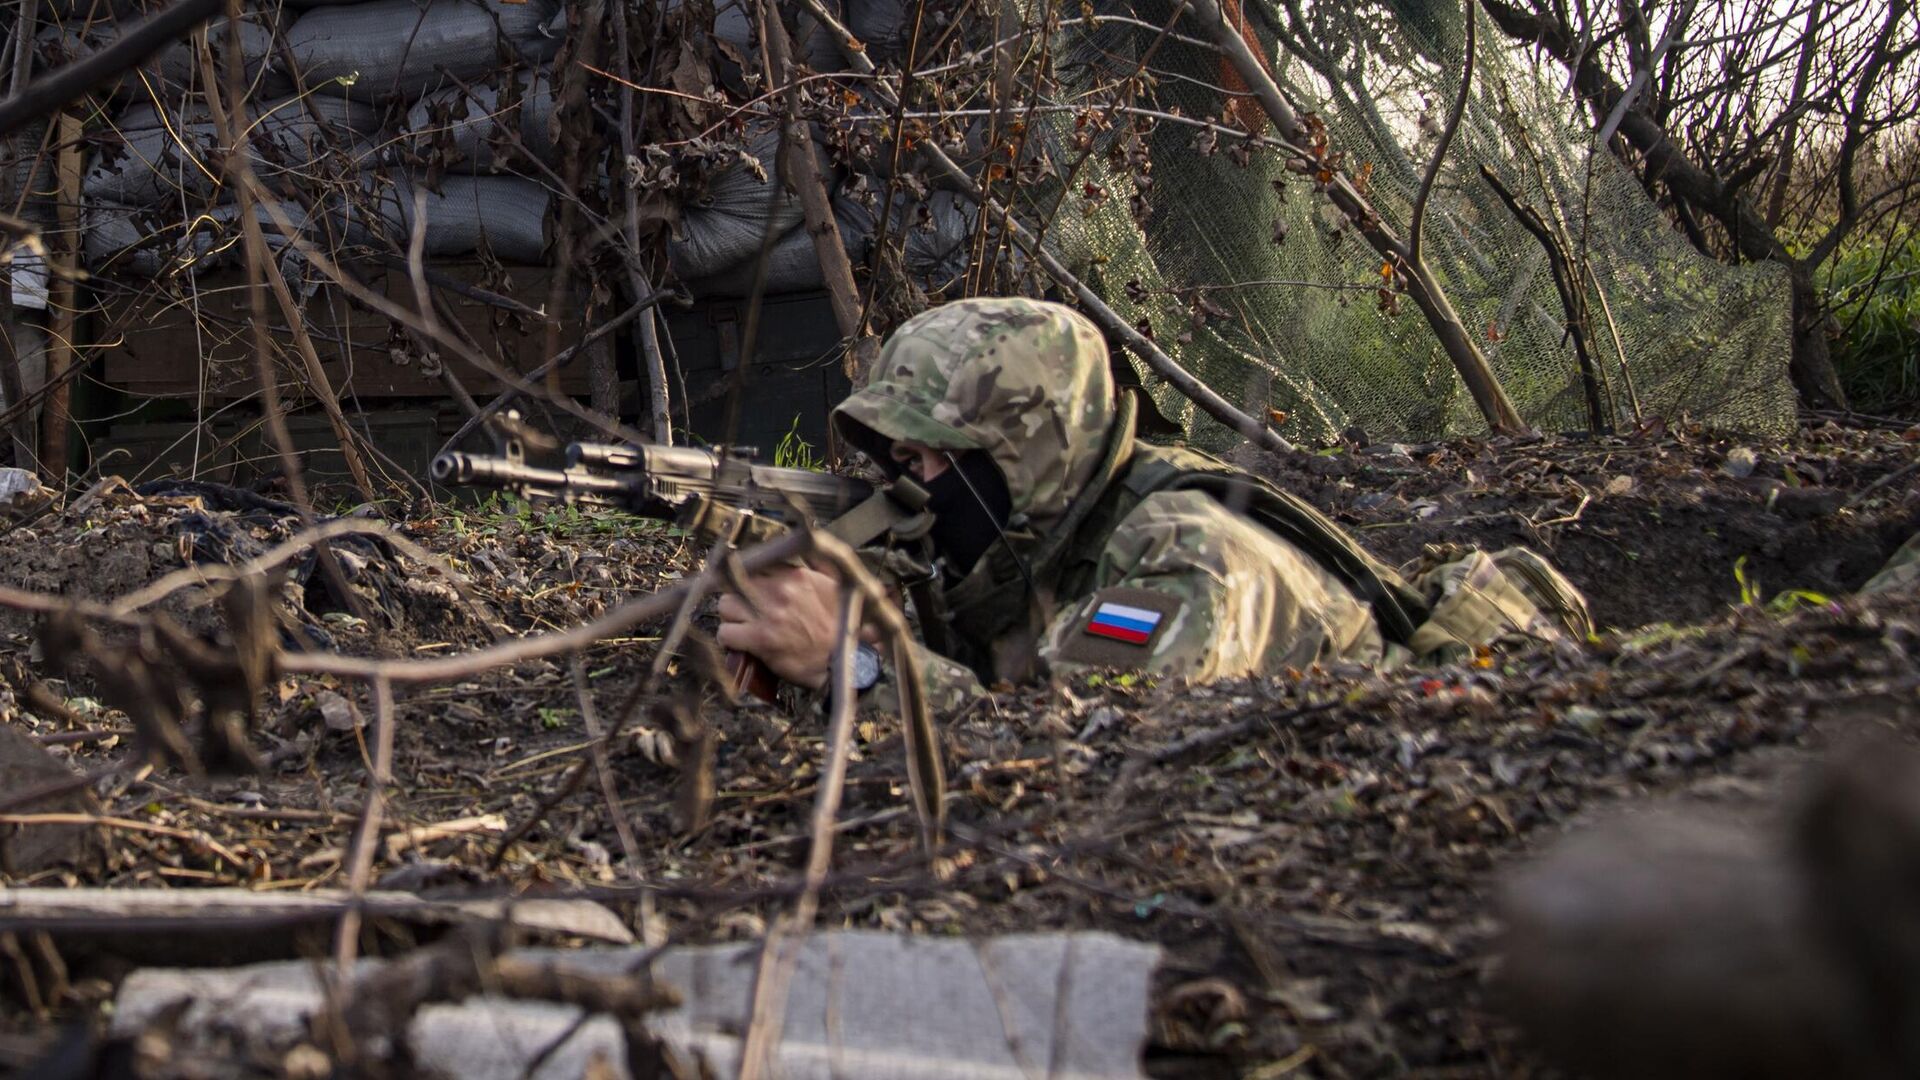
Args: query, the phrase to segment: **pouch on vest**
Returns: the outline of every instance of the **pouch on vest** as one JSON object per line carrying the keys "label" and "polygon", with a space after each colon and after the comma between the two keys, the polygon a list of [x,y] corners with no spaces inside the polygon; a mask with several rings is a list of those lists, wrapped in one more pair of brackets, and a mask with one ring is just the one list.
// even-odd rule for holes
{"label": "pouch on vest", "polygon": [[1429,545],[1408,576],[1431,605],[1425,622],[1416,629],[1407,646],[1421,660],[1445,662],[1467,656],[1473,649],[1516,637],[1586,640],[1593,628],[1585,598],[1571,582],[1538,553],[1519,545],[1493,553],[1451,546]]}

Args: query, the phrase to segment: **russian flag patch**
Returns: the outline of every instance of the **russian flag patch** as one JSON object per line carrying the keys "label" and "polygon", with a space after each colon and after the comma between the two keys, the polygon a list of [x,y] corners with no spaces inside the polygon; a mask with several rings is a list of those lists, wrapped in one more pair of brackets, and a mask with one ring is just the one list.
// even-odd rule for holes
{"label": "russian flag patch", "polygon": [[1135,645],[1147,645],[1163,618],[1159,612],[1113,602],[1101,602],[1089,618],[1086,629],[1089,634]]}

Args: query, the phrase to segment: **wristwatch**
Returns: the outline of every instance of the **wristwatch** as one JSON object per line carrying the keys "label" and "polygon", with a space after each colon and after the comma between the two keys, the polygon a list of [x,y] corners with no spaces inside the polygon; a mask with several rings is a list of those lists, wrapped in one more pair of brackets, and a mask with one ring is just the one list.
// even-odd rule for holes
{"label": "wristwatch", "polygon": [[853,685],[856,691],[864,692],[872,688],[880,679],[884,670],[881,654],[872,646],[863,642],[858,644],[854,658]]}

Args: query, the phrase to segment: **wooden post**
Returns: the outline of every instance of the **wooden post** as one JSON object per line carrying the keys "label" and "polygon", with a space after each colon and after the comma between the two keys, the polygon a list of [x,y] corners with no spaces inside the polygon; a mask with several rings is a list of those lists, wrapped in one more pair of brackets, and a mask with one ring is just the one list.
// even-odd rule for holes
{"label": "wooden post", "polygon": [[46,348],[48,393],[43,407],[41,453],[42,470],[51,488],[64,488],[68,466],[68,432],[71,418],[69,369],[74,361],[73,339],[76,323],[77,290],[75,284],[80,243],[78,210],[81,193],[81,123],[77,115],[63,110],[56,121],[56,212],[57,230],[49,252],[49,335]]}
{"label": "wooden post", "polygon": [[[647,380],[651,432],[655,441],[666,446],[672,443],[671,406],[664,355],[652,310],[642,311],[635,336]],[[614,4],[611,15],[620,75],[618,94],[620,105],[619,119],[622,160],[633,160],[636,152],[636,108],[631,51],[631,32],[624,3]],[[620,183],[625,208],[622,229],[626,250],[623,255],[633,302],[637,305],[653,294],[653,275],[639,264],[639,196],[626,170],[622,169]],[[610,348],[603,350],[610,359],[614,351]]]}
{"label": "wooden post", "polygon": [[774,0],[761,0],[764,39],[770,62],[769,82],[782,88],[781,134],[786,146],[790,180],[801,202],[804,221],[822,270],[838,328],[848,344],[843,365],[847,375],[858,383],[864,375],[863,350],[855,339],[861,325],[861,303],[850,260],[833,211],[822,168],[808,122],[799,113],[800,100],[792,57],[792,44]]}

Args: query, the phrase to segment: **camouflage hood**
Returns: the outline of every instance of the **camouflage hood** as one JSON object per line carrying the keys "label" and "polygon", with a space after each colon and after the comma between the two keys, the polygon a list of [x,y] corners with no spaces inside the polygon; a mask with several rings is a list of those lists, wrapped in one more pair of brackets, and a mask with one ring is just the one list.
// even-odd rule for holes
{"label": "camouflage hood", "polygon": [[893,333],[876,362],[869,383],[835,409],[835,423],[844,437],[879,460],[886,460],[889,440],[904,440],[955,452],[972,449],[987,450],[1008,484],[1014,515],[1026,514],[1037,526],[1059,516],[1091,480],[1102,456],[1114,417],[1114,390],[1105,344],[1095,325],[1070,308],[1057,304],[1016,298],[980,298],[952,302],[915,317]]}

